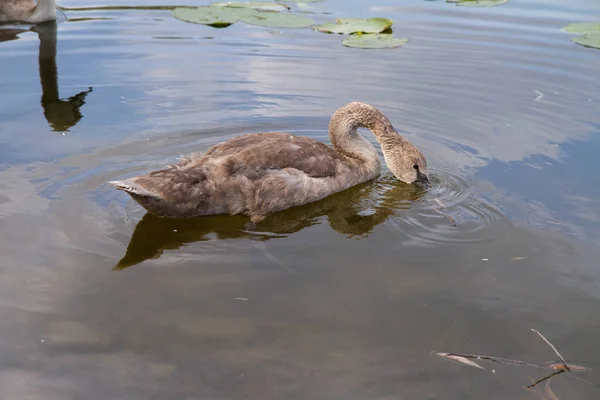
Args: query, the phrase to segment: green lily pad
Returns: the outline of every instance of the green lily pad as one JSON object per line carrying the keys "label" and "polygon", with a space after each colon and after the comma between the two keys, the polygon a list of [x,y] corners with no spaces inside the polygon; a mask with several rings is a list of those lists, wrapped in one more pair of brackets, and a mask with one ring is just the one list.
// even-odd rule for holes
{"label": "green lily pad", "polygon": [[342,41],[342,45],[349,47],[367,49],[373,49],[394,48],[399,47],[407,43],[409,39],[401,38],[396,38],[391,34],[353,34],[355,35],[350,35]]}
{"label": "green lily pad", "polygon": [[391,20],[384,18],[370,18],[366,19],[358,18],[337,18],[335,23],[327,23],[315,26],[314,29],[320,32],[329,33],[347,34],[358,33],[380,33],[391,28],[392,24]]}
{"label": "green lily pad", "polygon": [[475,7],[484,7],[497,6],[502,5],[508,3],[509,0],[447,0],[447,2],[454,3],[458,6]]}
{"label": "green lily pad", "polygon": [[280,3],[268,2],[219,2],[211,3],[210,6],[221,7],[242,8],[246,8],[258,10],[279,11],[284,11],[289,9],[289,7],[285,5]]}
{"label": "green lily pad", "polygon": [[226,7],[214,6],[200,6],[198,7],[178,7],[173,10],[172,13],[174,17],[183,21],[193,23],[206,25],[218,28],[226,27],[238,21],[245,16],[249,16],[257,11],[247,8]]}
{"label": "green lily pad", "polygon": [[281,13],[274,11],[268,11],[252,8],[255,7],[262,7],[276,3],[259,2],[235,3],[215,3],[210,6],[188,7],[178,7],[173,10],[174,17],[183,21],[188,22],[207,25],[218,28],[223,28],[240,21],[253,25],[272,28],[301,28],[310,26],[315,22],[311,19],[306,17],[288,13]]}
{"label": "green lily pad", "polygon": [[574,37],[571,39],[573,42],[583,46],[593,48],[600,49],[600,33],[595,33],[591,34],[586,34],[588,35]]}
{"label": "green lily pad", "polygon": [[312,19],[294,14],[273,12],[255,12],[253,14],[240,18],[241,21],[252,25],[271,28],[302,28],[311,26],[314,22]]}
{"label": "green lily pad", "polygon": [[572,23],[565,26],[561,29],[571,33],[586,34],[600,34],[600,22],[584,22],[582,23]]}

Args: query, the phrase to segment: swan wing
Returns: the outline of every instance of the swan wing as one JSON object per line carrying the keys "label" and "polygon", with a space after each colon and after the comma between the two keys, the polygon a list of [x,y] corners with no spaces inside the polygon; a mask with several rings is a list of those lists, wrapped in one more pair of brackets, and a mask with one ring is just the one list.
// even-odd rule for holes
{"label": "swan wing", "polygon": [[339,167],[344,161],[344,157],[336,152],[333,148],[317,140],[307,137],[278,132],[269,132],[238,136],[211,148],[202,156],[196,160],[187,163],[189,169],[208,161],[221,159],[226,163],[231,175],[243,174],[249,178],[256,178],[274,170],[280,170],[291,168],[298,170],[311,177],[332,177],[339,173]]}

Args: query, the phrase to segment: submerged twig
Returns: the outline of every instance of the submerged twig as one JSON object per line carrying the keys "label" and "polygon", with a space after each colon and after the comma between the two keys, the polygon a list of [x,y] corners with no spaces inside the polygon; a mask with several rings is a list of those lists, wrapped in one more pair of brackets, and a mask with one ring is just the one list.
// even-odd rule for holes
{"label": "submerged twig", "polygon": [[435,200],[435,201],[441,208],[446,209],[446,207],[444,203],[436,197],[434,200]]}
{"label": "submerged twig", "polygon": [[446,213],[440,210],[435,207],[431,207],[433,210],[441,214],[445,217],[451,222],[452,226],[458,226],[456,221],[453,217]]}
{"label": "submerged twig", "polygon": [[553,350],[563,363],[564,366],[567,371],[572,371],[565,360],[552,343],[547,340],[540,332],[532,328],[531,329],[531,330],[540,336]]}
{"label": "submerged twig", "polygon": [[578,376],[573,374],[574,373],[568,373],[570,374],[566,374],[565,377],[576,380],[589,386],[600,388],[600,384],[597,384],[589,381]]}
{"label": "submerged twig", "polygon": [[516,360],[509,359],[490,356],[469,354],[455,353],[435,353],[441,357],[450,358],[447,356],[460,357],[470,359],[475,359],[489,361],[502,364],[515,365],[530,367],[541,369],[548,371],[550,368],[539,365]]}
{"label": "submerged twig", "polygon": [[536,386],[536,385],[549,379],[556,375],[560,374],[566,371],[567,370],[558,370],[549,375],[542,378],[532,384],[526,387],[529,389],[530,389]]}
{"label": "submerged twig", "polygon": [[564,372],[570,372],[563,376],[573,379],[590,386],[600,388],[600,384],[594,383],[586,380],[574,374],[573,371],[584,370],[585,368],[577,365],[569,366],[566,361],[554,346],[537,330],[530,329],[537,334],[551,347],[561,360],[562,364],[553,364],[549,366],[540,365],[517,360],[503,358],[490,356],[472,354],[452,353],[434,353],[437,355],[455,361],[461,362],[464,364],[483,368],[477,364],[473,365],[467,361],[470,359],[483,360],[503,364],[522,366],[534,368],[553,372],[527,387],[529,390],[538,384]]}
{"label": "submerged twig", "polygon": [[547,380],[546,383],[544,390],[539,390],[539,387],[535,387],[535,388],[531,385],[527,387],[526,386],[526,390],[533,392],[541,396],[542,400],[560,400],[552,390],[550,387],[551,380]]}
{"label": "submerged twig", "polygon": [[482,367],[478,364],[472,361],[465,357],[458,355],[450,353],[436,353],[438,356],[467,365],[471,366],[476,368],[485,370],[486,369]]}
{"label": "submerged twig", "polygon": [[[435,208],[437,207],[431,206],[432,209],[437,212],[441,214],[445,217],[451,222],[452,226],[457,226],[456,220],[451,216],[440,209]],[[447,209],[444,203],[436,197],[435,199],[434,197],[435,202],[443,209]]]}

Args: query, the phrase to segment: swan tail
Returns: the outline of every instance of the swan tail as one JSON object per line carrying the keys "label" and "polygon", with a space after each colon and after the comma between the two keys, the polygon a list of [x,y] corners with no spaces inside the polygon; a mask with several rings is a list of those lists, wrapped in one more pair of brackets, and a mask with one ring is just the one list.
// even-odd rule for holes
{"label": "swan tail", "polygon": [[160,196],[153,192],[145,188],[139,184],[135,182],[135,178],[119,181],[109,181],[108,183],[114,186],[117,190],[121,190],[133,195],[149,197],[160,198]]}

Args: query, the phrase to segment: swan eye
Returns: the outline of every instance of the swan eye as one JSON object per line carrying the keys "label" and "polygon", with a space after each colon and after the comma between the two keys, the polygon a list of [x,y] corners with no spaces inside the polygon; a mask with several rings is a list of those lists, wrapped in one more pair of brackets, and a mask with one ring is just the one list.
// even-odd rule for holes
{"label": "swan eye", "polygon": [[419,169],[418,165],[414,164],[416,165],[413,165],[413,167],[415,170],[419,170]]}

